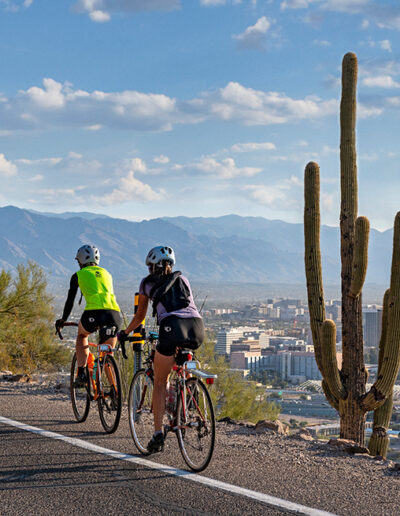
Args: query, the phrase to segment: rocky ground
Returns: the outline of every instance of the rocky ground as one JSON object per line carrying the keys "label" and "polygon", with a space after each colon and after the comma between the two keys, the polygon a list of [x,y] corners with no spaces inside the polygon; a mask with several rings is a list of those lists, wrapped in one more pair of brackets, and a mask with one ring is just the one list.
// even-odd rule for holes
{"label": "rocky ground", "polygon": [[[213,460],[204,475],[220,480],[263,492],[312,507],[316,507],[342,515],[391,516],[399,513],[400,501],[400,463],[372,457],[348,443],[335,440],[333,444],[327,441],[315,440],[305,430],[288,435],[286,425],[272,425],[265,423],[255,424],[225,420],[217,423],[217,441]],[[57,375],[41,376],[30,379],[22,377],[15,382],[0,373],[0,399],[2,390],[12,391],[22,399],[30,395],[53,399],[58,392],[59,404],[69,405],[67,376]],[[164,453],[155,459],[172,465],[176,460],[176,449],[167,447]]]}

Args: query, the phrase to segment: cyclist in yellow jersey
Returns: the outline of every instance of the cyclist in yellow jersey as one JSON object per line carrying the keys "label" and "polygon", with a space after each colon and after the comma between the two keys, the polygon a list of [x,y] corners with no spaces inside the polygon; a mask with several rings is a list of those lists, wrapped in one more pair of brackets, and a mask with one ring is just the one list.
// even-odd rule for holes
{"label": "cyclist in yellow jersey", "polygon": [[76,256],[80,269],[71,277],[69,290],[62,317],[56,321],[56,328],[60,328],[67,320],[72,310],[78,287],[87,302],[79,323],[76,344],[76,350],[78,369],[78,374],[75,387],[83,386],[86,381],[86,367],[89,354],[88,336],[99,329],[100,343],[109,343],[114,347],[116,343],[116,335],[122,323],[122,317],[113,290],[112,276],[106,269],[99,267],[100,257],[99,249],[90,245],[84,245],[78,249]]}

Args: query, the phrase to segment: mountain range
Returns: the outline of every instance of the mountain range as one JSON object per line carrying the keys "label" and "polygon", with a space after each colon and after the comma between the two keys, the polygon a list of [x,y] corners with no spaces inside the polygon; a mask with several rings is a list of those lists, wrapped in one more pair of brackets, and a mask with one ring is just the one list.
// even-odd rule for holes
{"label": "mountain range", "polygon": [[[212,218],[170,217],[134,222],[84,212],[59,214],[43,213],[7,206],[0,209],[0,266],[8,270],[19,263],[34,260],[55,278],[67,277],[77,269],[74,257],[77,249],[87,242],[99,247],[101,254],[101,264],[112,273],[116,281],[138,280],[147,273],[144,261],[148,250],[155,245],[168,244],[174,248],[177,256],[177,268],[197,282],[305,284],[303,229],[302,224],[292,224],[277,220],[270,220],[260,217],[244,217],[233,215]],[[367,282],[377,284],[388,284],[392,251],[392,230],[381,232],[371,229]],[[340,284],[339,229],[335,227],[321,226],[321,241],[324,281],[331,284]]]}

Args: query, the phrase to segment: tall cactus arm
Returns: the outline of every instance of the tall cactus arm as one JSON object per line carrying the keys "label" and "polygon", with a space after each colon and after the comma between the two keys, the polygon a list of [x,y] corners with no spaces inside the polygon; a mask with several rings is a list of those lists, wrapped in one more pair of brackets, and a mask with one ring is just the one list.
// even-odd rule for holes
{"label": "tall cactus arm", "polygon": [[328,319],[324,321],[322,328],[322,336],[323,344],[322,357],[323,361],[324,377],[329,387],[329,389],[336,399],[342,399],[346,397],[346,392],[341,381],[337,364],[336,345],[336,324],[331,320]]}
{"label": "tall cactus arm", "polygon": [[[379,345],[378,366],[378,370],[377,377],[379,378],[382,372],[382,366],[385,352],[385,348],[387,340],[388,318],[388,311],[389,303],[390,289],[386,289],[383,300],[383,306],[381,326],[381,335]],[[365,399],[362,401],[362,405],[368,410],[375,410],[381,406],[385,403],[385,398],[381,396],[377,395],[377,399],[370,396],[369,400],[367,407],[365,404]],[[375,387],[373,385],[371,391],[374,391]],[[368,392],[365,397],[369,396]]]}
{"label": "tall cactus arm", "polygon": [[337,398],[333,395],[326,381],[327,380],[322,379],[321,385],[327,400],[334,409],[338,411],[339,409],[339,402]]}
{"label": "tall cactus arm", "polygon": [[371,455],[376,456],[378,455],[386,458],[390,439],[387,433],[390,423],[393,407],[393,392],[391,393],[382,406],[378,407],[374,412],[373,429],[371,437],[368,446]]}
{"label": "tall cactus arm", "polygon": [[[305,241],[305,267],[310,318],[310,323],[313,339],[316,361],[322,376],[324,376],[322,357],[322,325],[325,318],[325,307],[322,277],[321,255],[320,248],[320,208],[319,204],[320,194],[320,186],[319,165],[314,162],[309,162],[305,169],[305,178],[304,180],[305,190],[304,225]],[[338,405],[338,401],[330,391],[327,382],[322,382],[322,386],[329,403],[336,409]]]}
{"label": "tall cactus arm", "polygon": [[365,217],[357,217],[355,225],[355,234],[354,249],[352,267],[352,274],[350,290],[350,295],[356,297],[360,295],[363,287],[367,271],[368,257],[368,245],[370,225],[368,219]]}
{"label": "tall cactus arm", "polygon": [[322,346],[321,333],[323,321],[325,320],[325,308],[322,278],[322,272],[320,246],[320,183],[319,166],[316,162],[311,162],[306,165],[304,180],[305,196],[304,219],[305,253],[305,267],[310,318],[310,322],[314,344],[316,361],[322,376],[324,376],[322,357]]}
{"label": "tall cactus arm", "polygon": [[[344,56],[342,64],[342,92],[340,114],[341,137],[340,142],[341,182],[341,206],[340,219],[341,249],[342,309],[342,348],[343,356],[341,374],[342,381],[351,400],[359,399],[365,392],[365,371],[363,351],[362,308],[361,294],[355,297],[350,295],[353,262],[355,231],[355,222],[357,217],[358,203],[357,195],[358,190],[356,154],[356,97],[357,75],[357,58],[355,54],[349,53]],[[349,407],[345,403],[342,410],[347,411]],[[351,417],[347,424],[351,426]]]}
{"label": "tall cactus arm", "polygon": [[[343,262],[343,254],[347,256],[352,245],[353,241],[354,224],[357,216],[358,206],[357,192],[358,192],[355,131],[356,123],[356,99],[357,73],[357,56],[353,53],[347,53],[344,57],[342,63],[342,93],[340,109],[340,125],[341,131],[340,152],[341,174],[341,212],[340,217],[342,237],[342,264]],[[342,271],[351,276],[351,268],[352,262],[345,261],[348,270]],[[352,248],[350,253],[352,256]]]}
{"label": "tall cactus arm", "polygon": [[378,372],[377,380],[363,400],[363,406],[368,410],[372,410],[381,404],[382,400],[388,398],[391,393],[399,371],[400,363],[400,212],[398,212],[395,218],[394,231],[390,291],[387,302],[387,333],[381,365]]}

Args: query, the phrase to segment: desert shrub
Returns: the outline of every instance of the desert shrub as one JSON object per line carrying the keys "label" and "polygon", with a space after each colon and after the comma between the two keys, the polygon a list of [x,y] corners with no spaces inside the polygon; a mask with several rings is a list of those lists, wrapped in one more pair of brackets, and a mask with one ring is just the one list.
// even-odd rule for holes
{"label": "desert shrub", "polygon": [[8,369],[14,372],[30,373],[36,371],[54,371],[59,369],[70,361],[70,351],[56,342],[54,332],[54,322],[55,318],[52,306],[52,299],[47,292],[47,281],[44,272],[37,264],[31,262],[26,265],[18,265],[15,276],[3,270],[0,274],[0,369]]}

